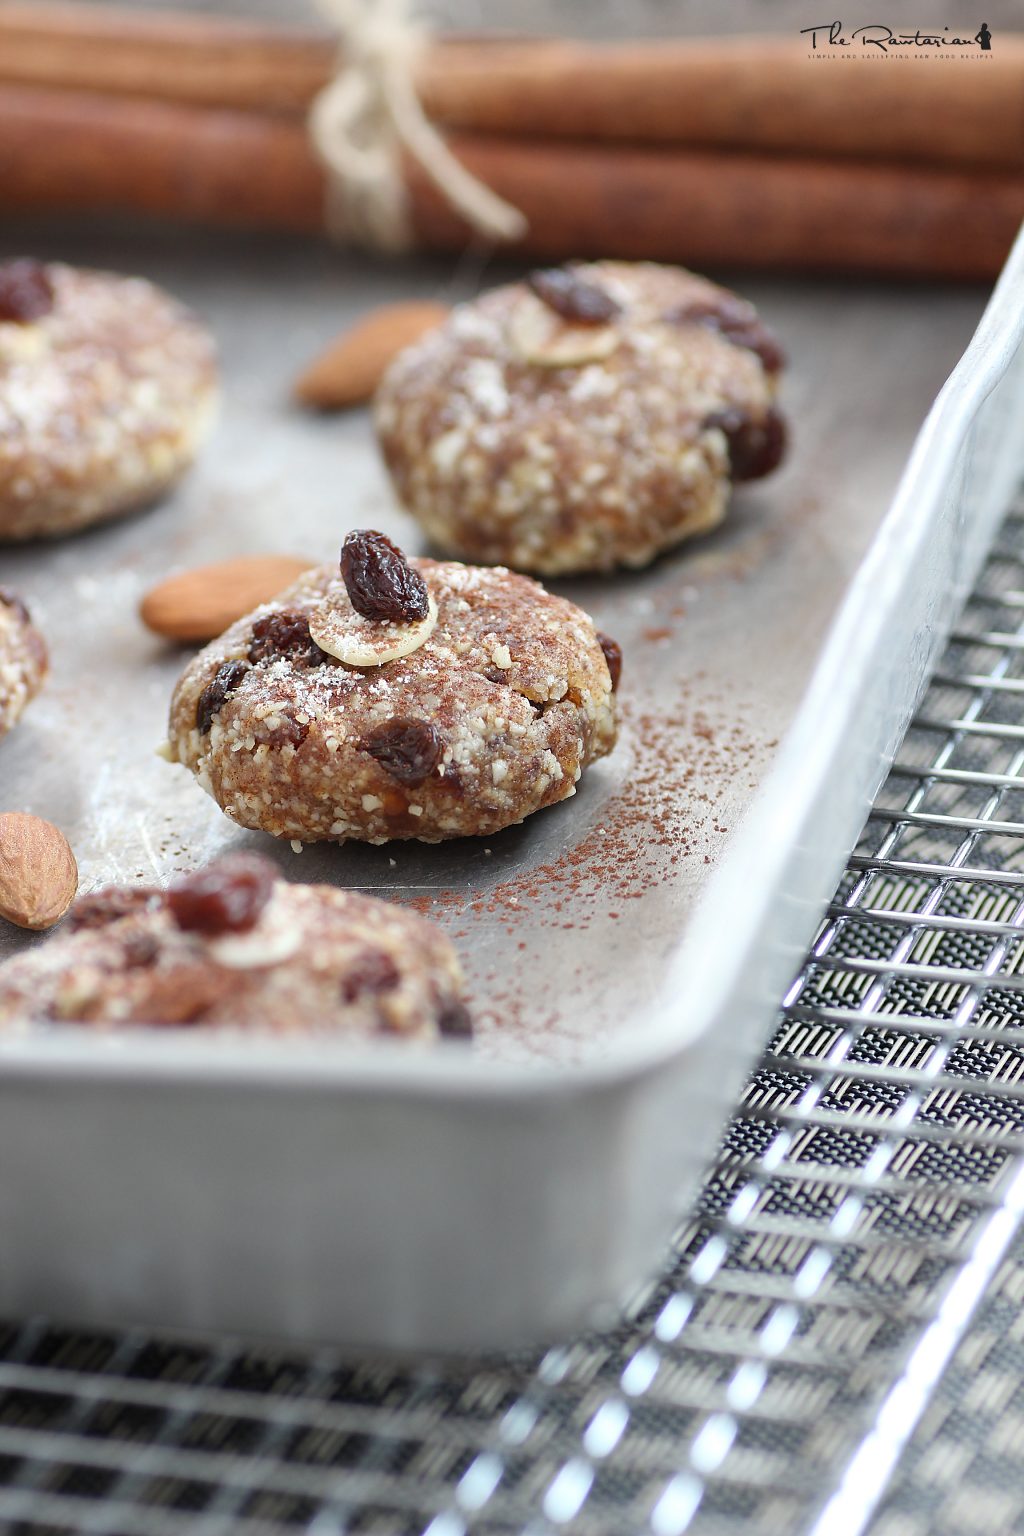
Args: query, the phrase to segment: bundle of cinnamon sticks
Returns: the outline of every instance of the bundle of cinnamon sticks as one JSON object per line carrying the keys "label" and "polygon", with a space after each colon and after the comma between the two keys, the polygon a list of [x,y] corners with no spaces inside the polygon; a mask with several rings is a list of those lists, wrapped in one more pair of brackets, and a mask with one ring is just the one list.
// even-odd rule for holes
{"label": "bundle of cinnamon sticks", "polygon": [[[997,273],[1024,213],[1024,36],[996,37],[989,57],[842,60],[811,57],[806,37],[753,37],[613,45],[543,40],[437,38],[426,52],[415,83],[425,109],[467,168],[525,214],[530,226],[521,250],[548,258],[594,255],[673,260],[699,266],[985,279]],[[324,228],[325,179],[309,144],[304,115],[337,64],[337,49],[328,37],[184,13],[143,14],[102,5],[0,4],[0,210],[121,209],[239,227],[315,231]],[[423,248],[457,249],[469,238],[466,225],[412,160],[405,170],[415,242]]]}

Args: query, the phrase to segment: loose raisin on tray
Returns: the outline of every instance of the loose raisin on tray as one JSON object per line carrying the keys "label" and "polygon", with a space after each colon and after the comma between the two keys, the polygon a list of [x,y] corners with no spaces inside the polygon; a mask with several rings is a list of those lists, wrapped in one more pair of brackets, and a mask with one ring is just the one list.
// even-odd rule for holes
{"label": "loose raisin on tray", "polygon": [[662,318],[669,323],[696,323],[718,332],[735,345],[755,353],[768,374],[777,374],[786,362],[785,354],[772,332],[764,325],[753,306],[733,295],[723,295],[719,297],[695,300],[667,312]]}
{"label": "loose raisin on tray", "polygon": [[139,915],[144,912],[157,910],[164,902],[164,892],[152,887],[123,888],[111,886],[78,898],[67,918],[67,931],[93,930],[105,927],[126,917]]}
{"label": "loose raisin on tray", "polygon": [[704,421],[705,428],[716,428],[724,433],[727,440],[731,475],[733,481],[745,481],[760,478],[776,468],[784,456],[787,440],[787,429],[783,417],[772,407],[761,420],[753,418],[746,411],[736,408],[728,408],[711,413]]}
{"label": "loose raisin on tray", "polygon": [[400,980],[399,971],[393,959],[383,951],[370,951],[359,959],[341,982],[341,996],[344,1003],[350,1005],[366,997],[376,997],[397,987]]}
{"label": "loose raisin on tray", "polygon": [[440,763],[445,745],[437,729],[430,722],[410,717],[397,717],[376,727],[360,742],[360,750],[367,752],[395,779],[411,788],[422,784]]}
{"label": "loose raisin on tray", "polygon": [[44,265],[31,258],[22,258],[0,264],[0,321],[23,324],[32,322],[50,313],[54,305],[54,292],[52,283]]}
{"label": "loose raisin on tray", "polygon": [[263,858],[242,853],[226,856],[215,863],[173,882],[167,890],[167,905],[179,928],[212,936],[249,931],[254,927],[271,895],[276,873],[273,865]]}
{"label": "loose raisin on tray", "polygon": [[617,690],[622,670],[622,651],[618,643],[602,632],[598,631],[597,638],[605,658],[610,673],[613,692]]}
{"label": "loose raisin on tray", "polygon": [[607,323],[620,312],[620,305],[605,291],[566,268],[535,270],[525,279],[529,289],[559,316],[575,324],[592,325]]}
{"label": "loose raisin on tray", "polygon": [[347,536],[341,551],[341,573],[350,599],[356,611],[365,617],[385,621],[408,623],[426,618],[429,607],[427,587],[421,575],[410,566],[404,554],[383,534],[374,530],[356,530]]}
{"label": "loose raisin on tray", "polygon": [[213,721],[229,695],[238,685],[249,669],[244,662],[236,660],[222,664],[209,684],[204,688],[197,701],[196,718],[196,726],[201,734],[206,734],[210,729]]}
{"label": "loose raisin on tray", "polygon": [[442,1009],[438,1018],[438,1029],[441,1036],[448,1038],[470,1038],[473,1032],[471,1015],[465,1003],[458,999],[448,1002]]}
{"label": "loose raisin on tray", "polygon": [[20,597],[8,588],[0,587],[0,603],[11,609],[26,623],[31,623],[31,618],[28,607]]}
{"label": "loose raisin on tray", "polygon": [[261,617],[254,622],[248,654],[250,662],[254,664],[286,657],[296,665],[314,667],[328,661],[327,655],[311,637],[307,615],[281,610]]}

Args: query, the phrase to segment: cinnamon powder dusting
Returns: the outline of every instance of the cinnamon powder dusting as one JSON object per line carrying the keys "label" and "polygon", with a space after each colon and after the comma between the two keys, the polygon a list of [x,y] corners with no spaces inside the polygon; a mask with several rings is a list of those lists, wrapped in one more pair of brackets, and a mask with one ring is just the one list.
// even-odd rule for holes
{"label": "cinnamon powder dusting", "polygon": [[[604,973],[608,946],[623,945],[645,975],[650,994],[658,982],[647,959],[653,944],[662,957],[670,952],[736,818],[762,777],[766,758],[777,743],[754,739],[742,723],[743,711],[692,700],[686,690],[676,702],[654,714],[623,704],[623,738],[610,765],[622,778],[578,841],[570,843],[558,856],[486,888],[434,890],[411,901],[416,910],[442,920],[467,958],[487,950],[481,939],[503,917],[507,936],[517,941],[521,964],[486,966],[470,977],[478,1047],[491,1055],[553,1055],[567,1061],[593,1053],[595,1039],[610,1033],[596,1013],[614,1011],[591,957],[600,946]],[[548,966],[553,951],[558,954],[558,983],[535,990],[528,955],[543,950]],[[642,1009],[645,997],[638,993],[635,1007]]]}

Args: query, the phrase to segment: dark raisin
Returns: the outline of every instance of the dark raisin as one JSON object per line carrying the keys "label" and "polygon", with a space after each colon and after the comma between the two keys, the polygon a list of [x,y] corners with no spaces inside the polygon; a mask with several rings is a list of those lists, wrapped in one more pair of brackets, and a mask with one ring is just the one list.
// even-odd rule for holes
{"label": "dark raisin", "polygon": [[307,615],[281,610],[258,618],[254,623],[248,654],[250,662],[254,664],[286,657],[295,665],[312,667],[321,665],[328,660],[327,655],[311,637]]}
{"label": "dark raisin", "polygon": [[451,1000],[442,1007],[438,1019],[438,1029],[442,1037],[451,1038],[470,1038],[473,1032],[472,1019],[468,1008],[460,999]]}
{"label": "dark raisin", "polygon": [[734,344],[755,353],[768,374],[777,374],[786,362],[785,354],[775,336],[762,322],[753,306],[733,295],[724,294],[718,298],[701,299],[667,312],[663,318],[670,323],[696,323],[718,332]]}
{"label": "dark raisin", "polygon": [[559,316],[575,324],[593,325],[607,323],[620,312],[620,305],[604,291],[567,268],[554,268],[534,271],[525,279],[529,289]]}
{"label": "dark raisin", "polygon": [[244,662],[236,660],[222,664],[211,681],[202,691],[197,702],[196,717],[196,726],[201,734],[207,733],[230,693],[236,688],[249,669]]}
{"label": "dark raisin", "polygon": [[145,887],[130,888],[108,887],[81,897],[72,908],[67,921],[67,930],[71,932],[102,928],[121,919],[157,909],[164,901],[164,894],[155,888]]}
{"label": "dark raisin", "polygon": [[622,651],[618,643],[602,632],[598,631],[597,638],[606,660],[611,678],[613,692],[617,690],[622,670]]}
{"label": "dark raisin", "polygon": [[727,439],[731,476],[734,481],[747,481],[766,475],[777,467],[784,456],[787,440],[787,431],[784,419],[774,408],[770,408],[764,417],[756,419],[743,409],[727,408],[710,414],[704,421],[705,428],[716,428],[722,431]]}
{"label": "dark raisin", "polygon": [[8,588],[0,587],[0,603],[11,609],[26,623],[32,622],[30,613],[26,605],[20,597]]}
{"label": "dark raisin", "polygon": [[404,554],[382,533],[372,530],[357,530],[347,535],[341,553],[341,573],[353,607],[363,616],[383,621],[406,622],[425,619],[428,612],[428,592],[423,578],[409,564]]}
{"label": "dark raisin", "polygon": [[466,789],[465,783],[458,769],[454,763],[449,763],[441,766],[438,773],[437,783],[457,798],[461,798],[465,795]]}
{"label": "dark raisin", "polygon": [[19,323],[32,322],[50,313],[54,304],[54,289],[44,265],[34,259],[24,258],[0,264],[0,321]]}
{"label": "dark raisin", "polygon": [[297,749],[303,744],[309,734],[310,724],[290,717],[286,716],[273,729],[260,731],[256,738],[259,744],[268,746],[271,750],[278,750],[288,745]]}
{"label": "dark raisin", "polygon": [[772,375],[779,373],[785,365],[787,360],[786,355],[775,336],[756,316],[749,325],[724,332],[735,344],[753,352],[759,357],[766,372]]}
{"label": "dark raisin", "polygon": [[359,959],[342,981],[341,986],[342,1002],[350,1005],[366,997],[374,997],[392,990],[399,985],[400,977],[398,968],[390,956],[380,951],[371,951]]}
{"label": "dark raisin", "polygon": [[430,722],[408,717],[396,717],[375,728],[360,742],[360,750],[367,752],[394,778],[405,785],[413,787],[423,783],[440,763],[445,745],[437,729]]}
{"label": "dark raisin", "polygon": [[135,933],[126,938],[123,951],[123,963],[127,969],[143,969],[154,965],[159,955],[159,942],[155,935],[148,933]]}
{"label": "dark raisin", "polygon": [[179,928],[212,936],[250,931],[257,922],[272,893],[276,873],[273,865],[258,856],[240,853],[226,856],[215,863],[173,882],[167,890],[167,904]]}

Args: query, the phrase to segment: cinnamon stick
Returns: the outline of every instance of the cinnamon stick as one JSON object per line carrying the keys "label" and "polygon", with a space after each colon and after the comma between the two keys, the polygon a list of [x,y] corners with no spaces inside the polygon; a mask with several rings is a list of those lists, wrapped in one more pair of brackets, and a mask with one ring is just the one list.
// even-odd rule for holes
{"label": "cinnamon stick", "polygon": [[0,85],[0,196],[5,214],[15,210],[131,212],[214,226],[307,232],[324,230],[324,182],[302,123],[296,119],[73,92]]}
{"label": "cinnamon stick", "polygon": [[327,82],[334,66],[336,49],[326,36],[222,17],[167,11],[145,11],[119,6],[59,3],[24,3],[0,4],[0,80],[10,83],[144,97],[151,100],[297,114],[304,112],[317,91]]}
{"label": "cinnamon stick", "polygon": [[[997,274],[1024,212],[1024,188],[1018,175],[667,149],[605,146],[463,134],[452,138],[452,148],[468,168],[524,212],[531,225],[522,253],[549,258],[592,255],[661,259],[701,266],[987,279]],[[301,123],[289,118],[0,85],[0,181],[5,209],[122,209],[217,225],[317,232],[323,228],[324,182]],[[469,232],[433,186],[413,163],[406,167],[416,244],[437,249],[461,249]]]}
{"label": "cinnamon stick", "polygon": [[[680,262],[698,269],[732,267],[766,270],[988,280],[998,275],[1024,215],[1024,185],[1018,174],[719,153],[518,141],[459,134],[450,144],[469,169],[527,215],[531,232],[522,247],[531,255],[561,260],[572,254]],[[444,200],[430,196],[417,166],[406,169],[416,211],[416,235],[423,245],[450,249],[466,238],[465,228]]]}
{"label": "cinnamon stick", "polygon": [[840,62],[809,51],[806,37],[792,35],[729,37],[605,45],[572,42],[506,43],[499,48],[452,44],[428,58],[418,85],[427,113],[449,127],[475,131],[798,154],[818,158],[846,157],[999,168],[1024,167],[1024,36],[999,35],[985,60],[928,59],[909,69],[899,59]]}
{"label": "cinnamon stick", "polygon": [[[905,59],[837,60],[810,54],[808,39],[796,33],[785,36],[672,40],[608,45],[554,40],[439,38],[429,47],[417,83],[427,114],[444,126],[477,132],[730,149],[999,168],[1024,167],[1024,37],[998,33],[985,59],[924,58],[910,68]],[[146,13],[84,4],[10,3],[0,6],[0,79],[9,83],[86,90],[237,109],[302,114],[336,66],[336,46],[322,35],[184,13]]]}

